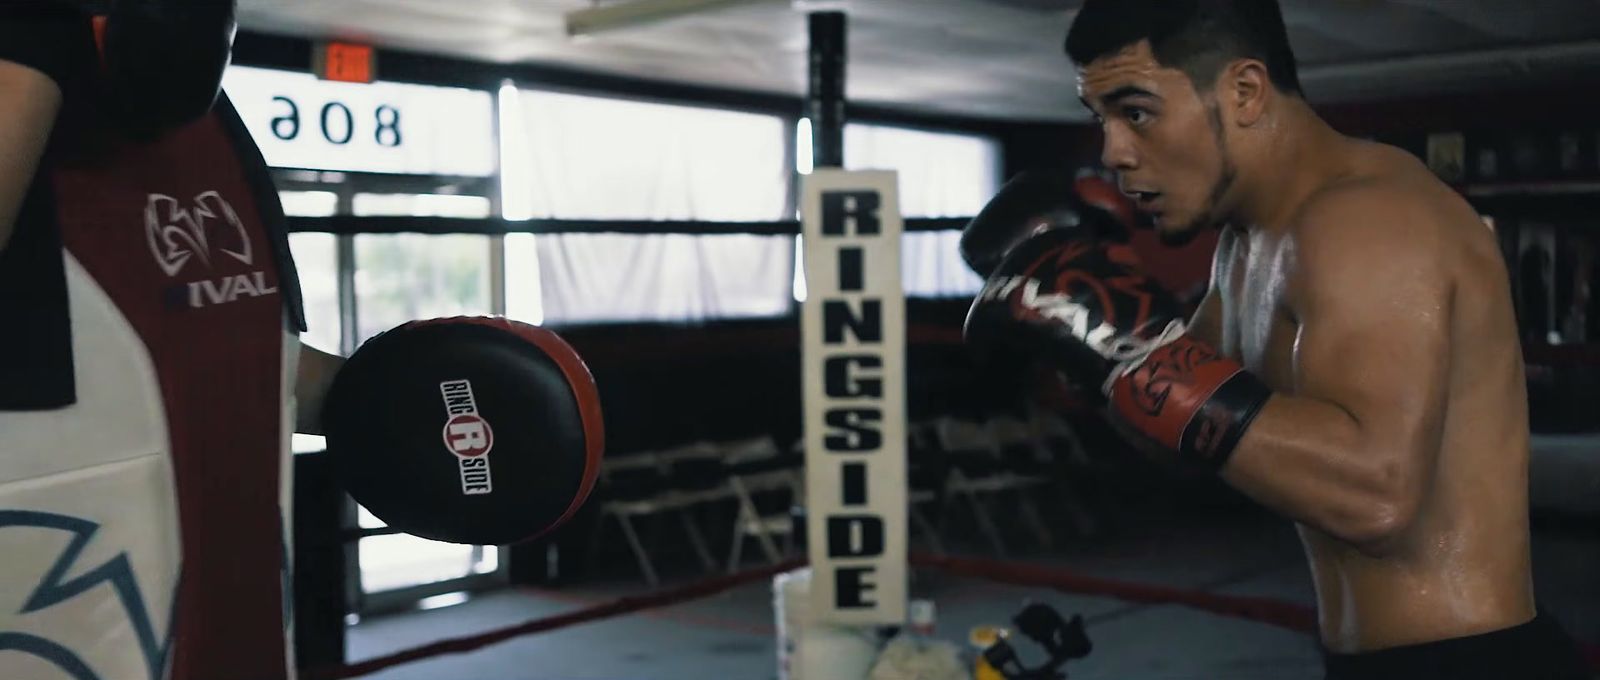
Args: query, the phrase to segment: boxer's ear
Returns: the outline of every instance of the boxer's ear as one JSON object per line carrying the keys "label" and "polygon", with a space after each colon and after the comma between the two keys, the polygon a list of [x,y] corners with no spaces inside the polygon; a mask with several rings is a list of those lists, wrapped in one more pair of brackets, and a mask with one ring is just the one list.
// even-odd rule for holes
{"label": "boxer's ear", "polygon": [[1217,81],[1217,92],[1219,106],[1226,108],[1231,114],[1236,124],[1242,127],[1252,127],[1259,123],[1266,112],[1267,102],[1273,87],[1267,67],[1262,62],[1252,59],[1241,59],[1235,61],[1223,70]]}

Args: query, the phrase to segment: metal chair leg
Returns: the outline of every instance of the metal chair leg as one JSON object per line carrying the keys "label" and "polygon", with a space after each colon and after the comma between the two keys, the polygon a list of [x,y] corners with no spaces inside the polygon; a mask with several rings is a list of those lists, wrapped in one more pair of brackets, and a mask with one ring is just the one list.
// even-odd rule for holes
{"label": "metal chair leg", "polygon": [[711,555],[701,531],[690,515],[690,511],[686,509],[677,512],[689,538],[691,545],[706,571],[714,571],[716,567],[716,561]]}
{"label": "metal chair leg", "polygon": [[1044,522],[1035,504],[1025,490],[1018,490],[1016,495],[1024,521],[1035,534],[1041,546],[1046,549],[1053,548],[1053,536],[1048,527]]}
{"label": "metal chair leg", "polygon": [[970,492],[965,494],[971,506],[980,531],[988,537],[995,551],[995,557],[1003,558],[1007,556],[1007,550],[1002,538],[986,507],[978,495]]}
{"label": "metal chair leg", "polygon": [[618,515],[617,517],[627,540],[638,562],[647,583],[653,587],[659,585],[659,579],[654,567],[635,530],[630,518],[625,515]]}
{"label": "metal chair leg", "polygon": [[744,529],[745,523],[748,519],[745,508],[741,505],[737,513],[731,540],[730,553],[727,568],[728,573],[733,573],[737,571],[740,565],[744,540]]}
{"label": "metal chair leg", "polygon": [[922,510],[914,505],[910,508],[911,519],[923,533],[933,553],[941,556],[946,554],[938,531]]}

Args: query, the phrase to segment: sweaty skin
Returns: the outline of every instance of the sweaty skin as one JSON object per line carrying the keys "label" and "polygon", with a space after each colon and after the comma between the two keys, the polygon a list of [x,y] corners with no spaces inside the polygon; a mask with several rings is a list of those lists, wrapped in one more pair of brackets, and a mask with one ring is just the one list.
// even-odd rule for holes
{"label": "sweaty skin", "polygon": [[1273,89],[1261,62],[1240,59],[1224,69],[1214,86],[1193,84],[1182,72],[1157,65],[1144,42],[1082,68],[1080,90],[1106,130],[1104,160],[1128,191],[1160,192],[1140,202],[1163,232],[1177,234],[1227,224],[1217,249],[1210,288],[1189,331],[1239,361],[1275,390],[1221,473],[1226,482],[1297,523],[1316,586],[1322,643],[1332,652],[1363,652],[1487,632],[1525,623],[1534,617],[1527,509],[1528,430],[1523,366],[1504,264],[1492,233],[1466,202],[1403,150],[1340,136],[1319,119],[1304,101]]}

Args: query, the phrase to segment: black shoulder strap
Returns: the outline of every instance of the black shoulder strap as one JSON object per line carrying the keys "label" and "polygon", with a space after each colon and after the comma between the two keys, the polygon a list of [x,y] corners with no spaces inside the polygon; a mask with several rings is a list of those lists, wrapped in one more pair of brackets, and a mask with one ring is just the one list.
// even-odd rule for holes
{"label": "black shoulder strap", "polygon": [[276,188],[264,159],[242,120],[226,95],[221,94],[212,113],[221,121],[233,144],[250,187],[277,261],[279,284],[291,320],[298,331],[305,332],[307,328],[300,283],[288,241],[288,226]]}
{"label": "black shoulder strap", "polygon": [[64,266],[64,252],[56,217],[50,172],[51,162],[48,153],[40,164],[17,217],[12,236],[0,253],[0,411],[23,411],[62,408],[76,403],[69,306]]}

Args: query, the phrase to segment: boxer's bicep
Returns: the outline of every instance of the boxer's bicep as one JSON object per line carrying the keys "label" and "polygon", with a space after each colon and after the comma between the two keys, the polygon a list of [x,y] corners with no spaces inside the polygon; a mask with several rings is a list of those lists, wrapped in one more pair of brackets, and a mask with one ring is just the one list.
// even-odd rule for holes
{"label": "boxer's bicep", "polygon": [[0,60],[0,250],[8,243],[21,207],[54,124],[54,120],[61,103],[61,93],[55,82],[41,72],[11,61]]}
{"label": "boxer's bicep", "polygon": [[1188,324],[1188,333],[1216,347],[1222,347],[1223,343],[1222,332],[1222,312],[1221,297],[1219,291],[1214,287],[1209,289],[1199,303]]}
{"label": "boxer's bicep", "polygon": [[1224,263],[1231,256],[1234,236],[1231,231],[1225,229],[1213,254],[1212,265],[1206,292],[1198,304],[1188,323],[1189,334],[1217,347],[1223,347],[1223,307],[1222,303]]}
{"label": "boxer's bicep", "polygon": [[1441,249],[1430,246],[1432,229],[1414,224],[1379,224],[1381,218],[1361,227],[1311,240],[1298,252],[1300,284],[1291,306],[1300,326],[1292,365],[1296,395],[1325,401],[1347,412],[1358,428],[1357,450],[1347,452],[1373,467],[1373,482],[1385,485],[1376,490],[1404,505],[1418,503],[1438,453],[1449,380],[1451,287],[1439,260]]}
{"label": "boxer's bicep", "polygon": [[1290,368],[1292,383],[1268,401],[1237,449],[1227,477],[1238,487],[1288,515],[1345,541],[1378,550],[1405,531],[1418,511],[1438,456],[1449,375],[1451,292],[1429,216],[1384,207],[1394,199],[1357,197],[1298,228],[1288,271],[1287,305],[1298,326]]}

